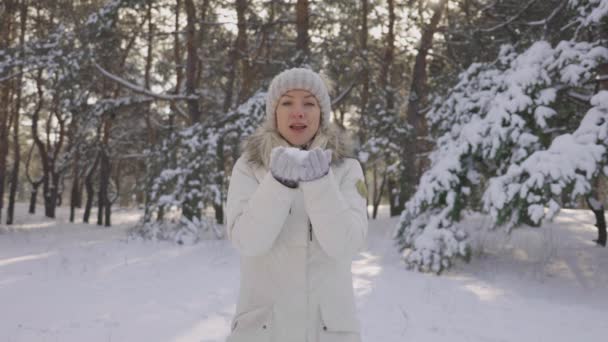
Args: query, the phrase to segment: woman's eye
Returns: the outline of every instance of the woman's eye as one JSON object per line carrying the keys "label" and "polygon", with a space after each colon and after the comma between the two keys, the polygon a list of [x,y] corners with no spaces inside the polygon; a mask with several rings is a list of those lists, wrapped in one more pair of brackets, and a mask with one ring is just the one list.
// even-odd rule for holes
{"label": "woman's eye", "polygon": [[283,102],[282,105],[285,106],[290,105],[293,103],[289,101],[285,101],[287,102]]}
{"label": "woman's eye", "polygon": [[305,103],[306,106],[315,106],[315,104],[313,103]]}

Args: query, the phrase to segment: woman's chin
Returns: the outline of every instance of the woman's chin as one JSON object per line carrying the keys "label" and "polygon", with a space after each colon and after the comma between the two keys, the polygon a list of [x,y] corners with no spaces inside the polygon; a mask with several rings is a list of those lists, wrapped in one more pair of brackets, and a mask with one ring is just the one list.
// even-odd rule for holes
{"label": "woman's chin", "polygon": [[293,146],[301,146],[306,145],[309,141],[305,139],[287,139],[289,143]]}
{"label": "woman's chin", "polygon": [[310,136],[307,134],[298,133],[294,134],[289,134],[288,136],[284,136],[284,137],[291,145],[296,146],[300,146],[304,145],[308,143],[312,137],[308,137]]}

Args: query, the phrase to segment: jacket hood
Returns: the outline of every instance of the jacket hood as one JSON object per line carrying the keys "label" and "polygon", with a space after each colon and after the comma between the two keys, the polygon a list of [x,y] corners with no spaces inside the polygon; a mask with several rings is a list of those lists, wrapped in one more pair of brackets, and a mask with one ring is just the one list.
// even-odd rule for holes
{"label": "jacket hood", "polygon": [[[271,151],[275,147],[281,146],[290,147],[290,144],[280,135],[276,129],[267,123],[265,123],[243,142],[242,149],[244,155],[250,164],[268,169]],[[346,131],[331,123],[321,127],[315,136],[309,150],[319,147],[320,148],[332,150],[332,165],[338,165],[346,158],[354,158],[353,145]]]}

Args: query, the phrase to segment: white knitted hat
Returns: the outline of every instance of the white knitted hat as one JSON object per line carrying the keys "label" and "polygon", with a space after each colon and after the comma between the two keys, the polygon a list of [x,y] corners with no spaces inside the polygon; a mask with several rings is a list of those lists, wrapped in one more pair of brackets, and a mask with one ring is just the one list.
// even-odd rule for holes
{"label": "white knitted hat", "polygon": [[266,98],[266,119],[272,126],[276,128],[276,119],[275,117],[276,107],[281,96],[288,91],[296,89],[307,90],[315,96],[320,106],[321,112],[321,119],[320,126],[325,127],[329,124],[329,120],[331,111],[331,102],[327,86],[319,74],[309,69],[301,68],[293,68],[284,71],[275,76],[270,85]]}

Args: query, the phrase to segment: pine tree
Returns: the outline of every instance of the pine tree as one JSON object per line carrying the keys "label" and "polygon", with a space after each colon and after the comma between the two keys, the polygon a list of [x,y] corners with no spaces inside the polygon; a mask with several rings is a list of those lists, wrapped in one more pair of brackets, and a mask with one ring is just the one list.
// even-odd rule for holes
{"label": "pine tree", "polygon": [[[606,19],[606,1],[589,1],[584,11],[576,1],[571,1],[568,8],[579,10],[571,19],[570,38],[554,44],[540,40],[525,48],[504,45],[494,63],[475,63],[460,75],[458,84],[444,97],[438,98],[428,115],[437,135],[437,148],[431,155],[432,166],[423,174],[416,193],[406,204],[395,234],[408,266],[423,271],[440,272],[449,267],[455,257],[469,258],[470,254],[466,233],[457,225],[465,209],[474,207],[475,192],[482,192],[483,211],[489,213],[494,227],[503,226],[509,229],[525,224],[537,226],[554,216],[563,204],[562,199],[571,201],[590,192],[593,179],[608,170],[606,148],[608,142],[606,92],[591,88],[597,67],[608,60],[608,50],[602,41],[588,34],[588,42],[578,34],[581,30],[590,30]],[[573,104],[573,97],[582,104]]]}

